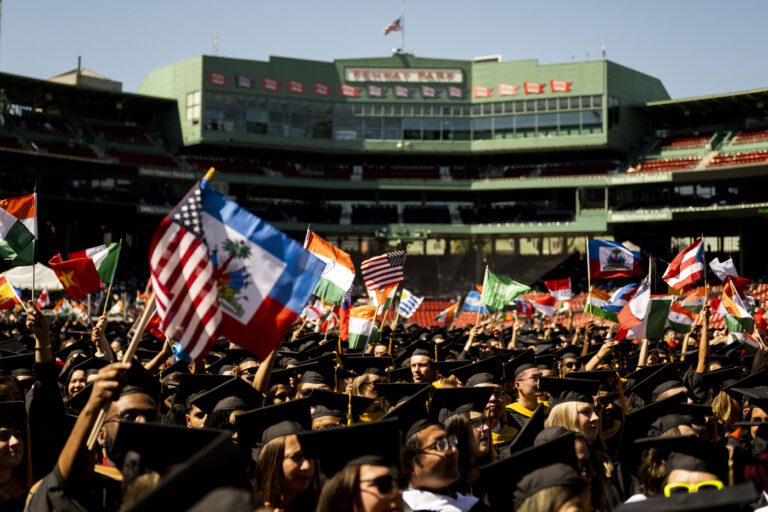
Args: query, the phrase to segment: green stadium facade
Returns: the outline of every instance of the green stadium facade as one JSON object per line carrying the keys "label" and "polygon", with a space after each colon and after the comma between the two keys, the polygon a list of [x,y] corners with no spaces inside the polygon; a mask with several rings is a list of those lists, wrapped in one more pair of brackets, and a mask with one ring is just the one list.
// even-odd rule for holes
{"label": "green stadium facade", "polygon": [[129,257],[141,266],[156,222],[210,166],[217,168],[216,186],[277,227],[300,239],[308,226],[361,259],[391,246],[407,244],[413,264],[441,290],[449,290],[456,275],[475,280],[486,262],[533,281],[583,247],[585,237],[607,237],[630,241],[652,254],[665,257],[702,232],[712,255],[740,252],[739,268],[758,275],[768,274],[758,238],[765,228],[768,198],[764,192],[768,167],[768,89],[672,101],[660,80],[607,60],[550,64],[530,60],[506,62],[497,57],[471,61],[422,58],[398,52],[390,57],[321,62],[275,57],[265,62],[201,56],[150,72],[137,94],[105,91],[0,73],[2,196],[28,192],[37,181],[40,195],[41,251],[64,251],[104,242],[104,235],[126,238]]}

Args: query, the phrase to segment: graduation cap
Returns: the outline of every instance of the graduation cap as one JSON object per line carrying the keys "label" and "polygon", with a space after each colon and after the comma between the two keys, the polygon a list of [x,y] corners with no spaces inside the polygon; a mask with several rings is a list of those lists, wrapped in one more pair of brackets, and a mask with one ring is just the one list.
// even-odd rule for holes
{"label": "graduation cap", "polygon": [[620,378],[618,374],[615,370],[591,370],[589,371],[576,371],[568,373],[564,378],[569,379],[596,380],[600,382],[599,390],[608,391],[613,389],[618,385],[620,385]]}
{"label": "graduation cap", "polygon": [[407,399],[401,402],[394,408],[389,411],[384,417],[386,419],[396,418],[403,436],[404,441],[431,425],[436,424],[436,421],[429,419],[427,412],[427,404],[432,392],[435,388],[431,385],[427,385],[421,390],[412,395]]}
{"label": "graduation cap", "polygon": [[10,375],[12,371],[19,368],[32,369],[34,365],[35,355],[34,353],[27,353],[29,354],[24,354],[2,357],[0,357],[0,372]]}
{"label": "graduation cap", "polygon": [[9,355],[27,352],[35,342],[34,337],[27,334],[21,334],[4,340],[0,341],[0,349],[9,352]]}
{"label": "graduation cap", "polygon": [[683,493],[675,494],[669,497],[654,497],[631,503],[620,504],[614,511],[618,512],[656,512],[662,510],[666,512],[676,512],[713,511],[720,512],[744,510],[744,507],[752,504],[760,498],[760,493],[754,485],[748,482],[730,487],[726,487],[721,490],[704,490],[693,493]]}
{"label": "graduation cap", "polygon": [[374,384],[374,388],[379,396],[383,396],[385,400],[392,408],[407,399],[426,388],[433,387],[429,384],[423,383],[392,383],[376,382]]}
{"label": "graduation cap", "polygon": [[705,389],[711,389],[716,395],[727,383],[731,384],[736,383],[743,374],[743,368],[739,366],[729,366],[704,373],[701,377],[701,386]]}
{"label": "graduation cap", "polygon": [[93,357],[80,361],[78,361],[60,375],[59,380],[66,387],[75,371],[82,370],[87,376],[92,372],[96,372],[103,367],[109,364],[109,362],[100,358]]}
{"label": "graduation cap", "polygon": [[410,367],[406,367],[404,368],[400,368],[389,370],[389,381],[395,383],[401,381],[412,382],[412,373]]}
{"label": "graduation cap", "polygon": [[538,404],[532,415],[507,447],[502,450],[502,457],[506,458],[514,453],[533,446],[537,436],[544,428],[546,410],[544,404]]}
{"label": "graduation cap", "polygon": [[[229,433],[218,433],[219,435],[180,464],[172,472],[161,479],[159,483],[125,510],[133,512],[139,511],[162,512],[169,510],[189,510],[212,490],[222,487],[248,489],[249,485],[245,477],[246,471],[242,468]],[[217,506],[225,506],[229,505],[222,500],[217,500]],[[160,446],[157,450],[162,451],[165,447]]]}
{"label": "graduation cap", "polygon": [[204,429],[197,429],[154,423],[120,422],[111,452],[111,458],[121,470],[128,452],[136,452],[140,457],[140,465],[147,469],[163,472],[167,468],[185,461],[222,434],[218,430]]}
{"label": "graduation cap", "polygon": [[727,391],[734,388],[748,388],[763,385],[768,381],[768,367],[762,367],[761,369],[725,387]]}
{"label": "graduation cap", "polygon": [[[481,478],[485,481],[491,508],[495,510],[512,510],[526,498],[545,488],[559,485],[586,486],[577,470],[578,462],[575,450],[573,432],[549,442],[513,453],[510,457],[493,462],[479,468]],[[514,493],[510,492],[513,486],[517,486]]]}
{"label": "graduation cap", "polygon": [[243,413],[237,416],[236,421],[240,450],[246,453],[253,448],[262,445],[279,437],[291,434],[295,434],[311,430],[310,402],[306,399],[299,399],[268,406]]}
{"label": "graduation cap", "polygon": [[84,340],[80,340],[73,343],[62,349],[58,351],[54,354],[57,358],[66,363],[67,358],[73,354],[77,352],[81,352],[87,357],[91,356],[91,346],[88,342]]}
{"label": "graduation cap", "polygon": [[351,371],[358,375],[372,374],[382,376],[387,376],[386,369],[392,365],[392,359],[388,357],[380,357],[366,356],[362,357],[352,356],[346,356],[342,358],[344,369]]}
{"label": "graduation cap", "polygon": [[335,355],[331,354],[326,354],[285,370],[275,370],[271,373],[269,382],[270,386],[277,384],[288,384],[290,377],[296,377],[302,374],[302,382],[309,383],[324,383],[332,386],[334,382]]}
{"label": "graduation cap", "polygon": [[[161,384],[158,379],[145,369],[143,365],[134,359],[131,363],[130,367],[126,374],[126,379],[127,387],[139,388],[142,391],[152,397],[155,401],[159,400]],[[126,389],[122,391],[125,393]]]}
{"label": "graduation cap", "polygon": [[672,389],[684,386],[678,375],[674,366],[670,364],[665,364],[658,370],[633,386],[630,391],[643,399],[646,404],[656,400],[661,394]]}
{"label": "graduation cap", "polygon": [[232,358],[224,353],[220,353],[215,361],[211,361],[206,370],[210,373],[215,375],[219,375],[224,368],[228,366],[231,367],[235,364]]}
{"label": "graduation cap", "polygon": [[502,355],[497,354],[473,363],[464,365],[453,370],[453,374],[463,383],[467,386],[472,386],[482,383],[491,383],[500,384],[503,370],[502,359]]}
{"label": "graduation cap", "polygon": [[429,406],[429,411],[430,417],[443,423],[450,417],[457,414],[467,413],[471,411],[484,412],[486,406],[491,396],[494,392],[494,388],[490,387],[460,387],[456,388],[440,388],[436,389],[432,396]]}
{"label": "graduation cap", "polygon": [[312,406],[324,406],[332,415],[348,419],[349,409],[351,404],[352,419],[353,423],[359,421],[360,415],[367,411],[376,399],[338,393],[317,389],[313,389],[306,398]]}
{"label": "graduation cap", "polygon": [[669,437],[651,437],[634,440],[635,447],[640,450],[654,448],[660,452],[662,458],[666,459],[666,473],[676,469],[691,471],[709,472],[718,475],[722,481],[727,481],[729,455],[725,446],[715,444],[701,439],[695,436],[671,436]]}
{"label": "graduation cap", "polygon": [[84,388],[74,395],[65,400],[67,407],[78,412],[79,413],[85,406],[90,397],[93,387],[93,382],[91,382],[86,384]]}
{"label": "graduation cap", "polygon": [[573,345],[569,345],[556,351],[555,356],[558,360],[573,359],[579,359],[581,356],[581,348]]}
{"label": "graduation cap", "polygon": [[194,395],[203,393],[209,391],[222,384],[234,378],[230,376],[203,374],[183,374],[180,379],[173,399],[173,404],[186,404],[188,399]]}
{"label": "graduation cap", "polygon": [[748,400],[750,407],[757,407],[768,412],[768,386],[764,385],[762,386],[747,388],[737,387],[731,388],[731,391],[739,394]]}
{"label": "graduation cap", "polygon": [[535,355],[533,351],[529,350],[525,350],[524,352],[516,356],[506,363],[504,365],[504,375],[506,380],[513,380],[522,372],[535,367]]}
{"label": "graduation cap", "polygon": [[394,357],[394,362],[396,366],[400,366],[405,360],[410,358],[413,355],[425,355],[431,358],[434,358],[434,345],[428,341],[424,340],[418,340],[400,349]]}
{"label": "graduation cap", "polygon": [[383,420],[378,422],[353,425],[345,428],[334,428],[298,434],[303,453],[308,459],[318,459],[321,473],[329,478],[347,466],[366,464],[400,468],[400,442],[396,420]]}
{"label": "graduation cap", "polygon": [[540,391],[548,392],[550,396],[549,402],[551,407],[566,402],[586,402],[592,404],[594,401],[593,397],[599,392],[600,381],[596,380],[576,379],[567,379],[540,377],[539,384]]}
{"label": "graduation cap", "polygon": [[465,361],[450,360],[446,361],[438,361],[434,362],[434,366],[443,378],[447,377],[453,374],[454,370],[461,367],[466,366],[467,362]]}
{"label": "graduation cap", "polygon": [[258,407],[263,403],[263,397],[260,392],[240,378],[231,378],[207,391],[198,395],[189,402],[194,405],[209,415],[218,409],[250,409]]}
{"label": "graduation cap", "polygon": [[335,353],[337,347],[337,343],[332,342],[337,337],[330,337],[330,335],[326,343],[319,344],[315,345],[310,348],[303,349],[300,353],[306,358],[316,358],[321,356],[325,354],[330,354]]}

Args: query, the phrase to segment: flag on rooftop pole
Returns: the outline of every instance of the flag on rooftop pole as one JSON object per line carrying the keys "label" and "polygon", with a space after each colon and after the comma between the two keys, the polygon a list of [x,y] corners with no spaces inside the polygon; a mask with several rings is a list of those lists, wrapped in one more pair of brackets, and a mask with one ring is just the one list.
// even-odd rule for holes
{"label": "flag on rooftop pole", "polygon": [[0,270],[4,270],[18,266],[34,265],[35,242],[37,238],[36,193],[0,200]]}
{"label": "flag on rooftop pole", "polygon": [[630,277],[643,275],[644,273],[640,266],[640,253],[630,250],[624,246],[616,242],[604,240],[589,240],[587,248],[588,252],[588,259],[590,275],[591,279],[606,279],[620,277]]}
{"label": "flag on rooftop pole", "polygon": [[440,323],[446,326],[448,326],[453,322],[455,318],[461,302],[460,299],[452,304],[447,308],[443,310],[437,315],[434,318],[435,321]]}
{"label": "flag on rooftop pole", "polygon": [[397,32],[402,30],[401,22],[401,18],[397,18],[386,25],[383,30],[383,36],[387,36],[390,32]]}
{"label": "flag on rooftop pole", "polygon": [[355,269],[349,254],[334,246],[307,228],[304,248],[324,262],[325,266],[322,276],[318,282],[313,293],[327,302],[338,305],[352,285],[355,275]]}
{"label": "flag on rooftop pole", "polygon": [[423,302],[424,298],[416,296],[404,288],[401,294],[400,301],[398,308],[398,313],[402,318],[410,319]]}
{"label": "flag on rooftop pole", "polygon": [[263,359],[275,348],[311,295],[325,267],[324,263],[296,242],[213,189],[208,182],[214,172],[212,168],[204,179],[198,182],[158,226],[150,245],[150,270],[162,329],[170,338],[178,340],[190,359],[198,359],[207,353],[211,345],[222,335]]}
{"label": "flag on rooftop pole", "polygon": [[594,287],[590,289],[584,309],[584,314],[591,314],[612,322],[618,322],[616,312],[603,309],[610,297],[608,293],[600,289]]}
{"label": "flag on rooftop pole", "polygon": [[0,310],[10,309],[17,305],[21,305],[22,302],[15,288],[7,280],[4,275],[0,277]]}
{"label": "flag on rooftop pole", "polygon": [[677,254],[668,267],[662,278],[668,285],[676,290],[681,290],[691,285],[704,277],[705,265],[703,255],[703,238],[699,238],[698,240]]}
{"label": "flag on rooftop pole", "polygon": [[563,279],[544,281],[545,286],[551,295],[555,297],[559,301],[567,301],[572,300],[573,296],[570,278],[565,278]]}
{"label": "flag on rooftop pole", "polygon": [[120,244],[112,243],[108,245],[102,245],[70,253],[68,260],[63,260],[60,254],[54,255],[48,262],[50,267],[56,274],[68,296],[74,300],[79,300],[91,293],[101,290],[104,283],[112,283],[120,254]]}
{"label": "flag on rooftop pole", "polygon": [[485,305],[491,313],[495,313],[503,310],[505,304],[513,300],[520,295],[530,290],[530,287],[515,281],[508,277],[494,274],[490,269],[486,267],[482,294],[480,298],[480,304]]}

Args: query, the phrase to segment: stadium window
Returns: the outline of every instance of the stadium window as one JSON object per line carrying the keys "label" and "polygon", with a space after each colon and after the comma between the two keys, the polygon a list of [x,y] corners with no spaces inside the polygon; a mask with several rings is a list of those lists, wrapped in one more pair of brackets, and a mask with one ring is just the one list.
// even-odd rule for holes
{"label": "stadium window", "polygon": [[473,140],[486,140],[492,138],[492,118],[478,118],[472,120],[472,124],[473,132],[472,136]]}
{"label": "stadium window", "polygon": [[453,140],[452,123],[450,119],[444,119],[441,123],[441,140],[449,140],[447,141]]}
{"label": "stadium window", "polygon": [[539,132],[553,132],[557,130],[557,113],[547,113],[545,114],[537,114],[537,128]]}
{"label": "stadium window", "polygon": [[200,91],[193,91],[195,92],[188,93],[186,97],[186,120],[191,122],[194,124],[198,124],[200,122],[201,110],[201,95]]}
{"label": "stadium window", "polygon": [[493,105],[490,103],[486,103],[482,105],[482,111],[483,115],[490,115],[492,112]]}
{"label": "stadium window", "polygon": [[421,140],[421,120],[417,118],[403,118],[403,139],[410,140]]}
{"label": "stadium window", "polygon": [[515,112],[524,112],[525,104],[523,101],[519,101],[515,102]]}
{"label": "stadium window", "polygon": [[504,105],[504,112],[507,113],[513,113],[514,111],[514,102],[506,102],[502,105]]}
{"label": "stadium window", "polygon": [[580,128],[581,118],[580,112],[562,112],[558,114],[560,132],[564,134],[570,134],[574,132],[578,132]]}
{"label": "stadium window", "polygon": [[722,239],[722,243],[723,247],[721,251],[729,253],[736,253],[740,251],[740,236],[724,236]]}
{"label": "stadium window", "polygon": [[593,107],[598,108],[602,107],[602,96],[593,96],[592,99],[592,103]]}
{"label": "stadium window", "polygon": [[391,105],[392,109],[392,115],[397,116],[401,116],[403,113],[403,107],[400,105]]}
{"label": "stadium window", "polygon": [[552,111],[557,110],[557,100],[555,99],[548,99],[547,102],[547,110]]}
{"label": "stadium window", "polygon": [[288,130],[288,135],[291,137],[306,137],[308,124],[309,124],[309,116],[305,114],[301,113],[290,113],[290,122]]}
{"label": "stadium window", "polygon": [[558,100],[559,104],[559,109],[562,110],[567,110],[568,108],[568,98],[561,98]]}
{"label": "stadium window", "polygon": [[540,112],[542,112],[546,110],[546,101],[544,100],[537,100],[536,103],[536,110]]}
{"label": "stadium window", "polygon": [[452,128],[452,140],[470,140],[471,136],[471,122],[469,119],[463,118],[461,119],[454,119],[450,121]]}
{"label": "stadium window", "polygon": [[353,104],[352,106],[352,110],[353,114],[358,115],[362,115],[363,113],[363,105],[359,104]]}
{"label": "stadium window", "polygon": [[570,98],[570,108],[572,109],[576,109],[580,108],[580,104],[579,97],[574,97]]}
{"label": "stadium window", "polygon": [[585,130],[589,129],[590,133],[602,130],[602,111],[586,111],[582,112],[582,125]]}
{"label": "stadium window", "polygon": [[422,124],[423,128],[422,140],[440,140],[441,121],[438,119],[425,119]]}
{"label": "stadium window", "polygon": [[531,133],[535,132],[535,115],[521,115],[515,117],[515,133],[522,136],[526,136]]}
{"label": "stadium window", "polygon": [[268,107],[268,99],[265,97],[261,97],[257,98],[256,103],[257,107],[262,110],[266,110]]}
{"label": "stadium window", "polygon": [[514,125],[515,117],[511,116],[501,116],[495,118],[494,123],[494,138],[498,139],[503,138],[509,138],[514,136]]}
{"label": "stadium window", "polygon": [[266,134],[268,125],[268,113],[264,111],[254,110],[250,109],[246,111],[246,124],[245,128],[247,133],[262,134]]}
{"label": "stadium window", "polygon": [[422,110],[422,116],[432,116],[432,105],[423,105],[420,107]]}
{"label": "stadium window", "polygon": [[581,97],[581,107],[584,108],[591,108],[591,97],[587,96],[583,96],[585,97]]}
{"label": "stadium window", "polygon": [[382,130],[382,118],[374,117],[363,119],[363,138],[376,140],[383,139]]}
{"label": "stadium window", "polygon": [[482,106],[480,105],[473,105],[472,108],[472,115],[481,115],[482,111]]}
{"label": "stadium window", "polygon": [[393,113],[393,105],[389,104],[386,104],[382,105],[382,115],[387,116],[391,116]]}
{"label": "stadium window", "polygon": [[469,117],[471,114],[471,110],[469,105],[466,105],[462,107],[462,115],[465,117]]}
{"label": "stadium window", "polygon": [[448,105],[444,105],[441,107],[442,115],[443,116],[447,117],[452,115],[452,107]]}
{"label": "stadium window", "polygon": [[496,114],[501,114],[503,111],[503,104],[499,102],[493,104],[493,113]]}
{"label": "stadium window", "polygon": [[535,101],[533,100],[527,100],[526,102],[525,100],[526,112],[534,112],[535,110]]}
{"label": "stadium window", "polygon": [[282,136],[288,135],[288,131],[289,125],[288,114],[283,112],[271,111],[269,114],[269,126],[268,131],[269,135]]}
{"label": "stadium window", "polygon": [[401,139],[401,118],[384,118],[383,121],[382,135],[382,139],[387,140],[397,140]]}

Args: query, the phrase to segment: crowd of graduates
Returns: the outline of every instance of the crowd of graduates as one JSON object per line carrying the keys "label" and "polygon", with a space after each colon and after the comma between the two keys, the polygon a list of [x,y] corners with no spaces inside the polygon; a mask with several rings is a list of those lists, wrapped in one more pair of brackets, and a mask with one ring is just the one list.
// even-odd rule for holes
{"label": "crowd of graduates", "polygon": [[351,351],[335,332],[313,332],[298,321],[275,351],[262,361],[223,338],[199,361],[178,360],[171,341],[145,332],[130,364],[120,362],[140,322],[96,318],[94,324],[47,316],[30,304],[2,316],[0,336],[0,510],[64,511],[129,510],[432,511],[507,510],[523,511],[762,510],[768,496],[768,374],[765,349],[744,346],[709,328],[706,306],[684,341],[672,330],[659,340],[614,340],[612,328],[589,324],[579,327],[515,320],[510,326],[482,320],[472,328],[458,329],[401,325],[385,327],[360,350]]}

